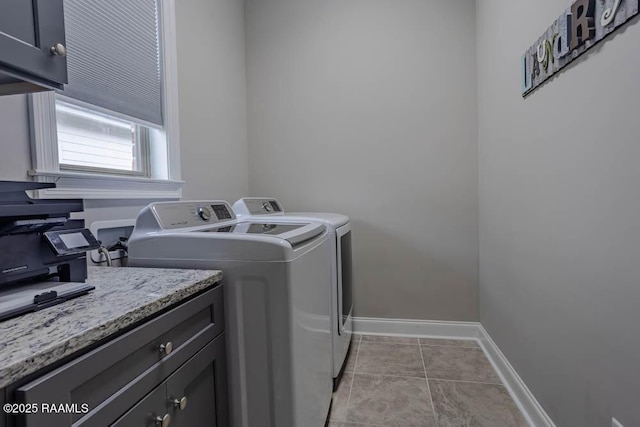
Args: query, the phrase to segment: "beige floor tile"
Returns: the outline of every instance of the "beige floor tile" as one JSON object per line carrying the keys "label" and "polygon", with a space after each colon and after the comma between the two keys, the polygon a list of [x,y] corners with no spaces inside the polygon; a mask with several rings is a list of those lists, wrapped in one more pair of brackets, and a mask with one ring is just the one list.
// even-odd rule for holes
{"label": "beige floor tile", "polygon": [[329,420],[334,421],[344,421],[346,416],[347,405],[353,377],[353,375],[349,373],[344,373],[337,391],[333,393],[332,398],[331,410],[329,416]]}
{"label": "beige floor tile", "polygon": [[368,424],[392,427],[432,427],[436,426],[426,381],[420,378],[398,377],[379,375],[371,375],[355,374],[346,420],[347,423]]}
{"label": "beige floor tile", "polygon": [[424,378],[425,374],[419,347],[410,345],[385,343],[369,342],[361,341],[359,349],[357,363],[355,369],[355,373],[377,374],[412,377],[420,377]]}
{"label": "beige floor tile", "polygon": [[426,346],[421,348],[424,360],[426,372],[429,379],[442,379],[468,381],[499,384],[500,380],[482,350],[478,348],[450,347],[435,346]]}
{"label": "beige floor tile", "polygon": [[468,347],[481,348],[476,340],[461,340],[441,339],[419,338],[420,345],[427,346],[443,346],[464,347]]}
{"label": "beige floor tile", "polygon": [[504,387],[500,385],[484,384],[448,381],[429,380],[429,383],[438,424],[439,427],[459,427],[463,426],[486,427],[524,427],[528,425]]}

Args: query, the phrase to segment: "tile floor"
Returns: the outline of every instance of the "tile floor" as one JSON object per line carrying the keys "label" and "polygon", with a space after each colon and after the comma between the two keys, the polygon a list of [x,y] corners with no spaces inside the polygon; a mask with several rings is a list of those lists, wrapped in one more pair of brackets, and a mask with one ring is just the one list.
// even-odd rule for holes
{"label": "tile floor", "polygon": [[360,427],[373,426],[396,427],[495,427],[528,426],[476,341],[372,336],[363,335],[354,337],[341,383],[334,395],[327,427]]}

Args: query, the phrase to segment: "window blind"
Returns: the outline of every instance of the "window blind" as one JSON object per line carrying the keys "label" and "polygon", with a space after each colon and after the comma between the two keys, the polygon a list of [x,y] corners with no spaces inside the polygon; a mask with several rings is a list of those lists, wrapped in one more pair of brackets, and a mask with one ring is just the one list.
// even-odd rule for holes
{"label": "window blind", "polygon": [[69,82],[62,93],[66,96],[137,119],[161,126],[163,122],[162,113],[162,86],[160,61],[159,10],[157,0],[64,0],[64,6],[68,75]]}

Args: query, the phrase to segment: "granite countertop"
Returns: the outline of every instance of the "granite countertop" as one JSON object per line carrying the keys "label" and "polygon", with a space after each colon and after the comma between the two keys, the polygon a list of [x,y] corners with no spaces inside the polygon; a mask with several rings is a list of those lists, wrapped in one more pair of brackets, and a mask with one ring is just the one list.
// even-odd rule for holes
{"label": "granite countertop", "polygon": [[0,322],[0,389],[20,379],[98,341],[202,290],[211,287],[222,279],[222,272],[214,270],[161,269],[153,268],[120,268],[90,267],[87,282],[97,288],[89,294],[43,310]]}

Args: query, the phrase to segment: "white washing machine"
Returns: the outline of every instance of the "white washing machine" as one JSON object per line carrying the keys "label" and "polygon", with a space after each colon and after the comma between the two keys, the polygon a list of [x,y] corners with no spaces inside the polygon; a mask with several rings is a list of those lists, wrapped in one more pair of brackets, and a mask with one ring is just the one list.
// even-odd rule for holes
{"label": "white washing machine", "polygon": [[324,224],[327,228],[330,242],[329,247],[331,262],[331,323],[333,371],[334,390],[338,386],[352,337],[352,314],[353,310],[351,228],[349,217],[339,214],[329,213],[285,212],[282,206],[276,199],[268,198],[253,197],[240,199],[234,203],[233,208],[236,215],[239,219],[252,220],[260,220],[272,222],[289,222],[302,223],[313,221]]}
{"label": "white washing machine", "polygon": [[224,201],[155,202],[141,211],[129,241],[129,262],[131,266],[215,269],[223,270],[230,397],[232,427],[323,427],[330,404],[332,387],[331,380],[330,292],[325,285],[329,279],[329,241],[325,226],[318,223],[296,223],[237,220],[230,205]]}

